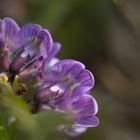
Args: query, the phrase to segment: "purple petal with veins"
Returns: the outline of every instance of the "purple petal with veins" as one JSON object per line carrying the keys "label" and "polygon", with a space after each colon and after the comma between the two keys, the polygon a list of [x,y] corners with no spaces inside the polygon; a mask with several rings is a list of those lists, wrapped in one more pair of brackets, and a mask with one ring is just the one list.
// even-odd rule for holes
{"label": "purple petal with veins", "polygon": [[18,47],[19,43],[18,33],[20,29],[16,22],[12,19],[7,17],[0,21],[0,31],[5,38],[7,43],[10,50],[13,51]]}
{"label": "purple petal with veins", "polygon": [[52,39],[50,33],[46,30],[42,29],[41,26],[34,24],[27,24],[21,29],[19,33],[19,37],[23,47],[22,46],[21,53],[20,51],[14,59],[10,66],[11,71],[17,73],[22,71],[30,65],[31,65],[36,62],[40,59],[42,59],[42,63],[43,63],[43,59],[45,59],[49,54],[51,50],[52,46]]}

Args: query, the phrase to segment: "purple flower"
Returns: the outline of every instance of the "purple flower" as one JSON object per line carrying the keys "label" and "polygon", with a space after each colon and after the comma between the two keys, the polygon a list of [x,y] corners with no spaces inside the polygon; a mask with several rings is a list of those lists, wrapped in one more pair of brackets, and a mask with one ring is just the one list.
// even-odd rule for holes
{"label": "purple flower", "polygon": [[46,59],[49,55],[50,54],[52,49],[53,43],[51,36],[48,30],[44,29],[39,25],[35,24],[27,24],[20,29],[19,27],[13,19],[9,18],[5,18],[2,20],[0,20],[0,60],[1,58],[0,64],[0,68],[1,72],[8,72],[14,74],[18,74],[22,72],[26,68],[32,65],[33,66],[38,70],[38,69],[43,63],[43,59]]}
{"label": "purple flower", "polygon": [[[75,136],[79,135],[84,132],[85,132],[88,127],[96,127],[99,123],[99,119],[95,116],[98,111],[98,106],[96,100],[90,95],[90,91],[94,85],[94,78],[91,72],[85,68],[83,64],[77,61],[73,60],[60,60],[55,57],[61,48],[61,45],[58,43],[54,43],[50,34],[47,29],[43,29],[40,25],[34,24],[27,24],[20,29],[14,20],[10,18],[5,18],[0,21],[0,74],[5,72],[9,79],[11,86],[16,74],[20,75],[18,76],[26,83],[22,83],[22,85],[28,86],[28,80],[23,80],[26,76],[29,79],[36,79],[34,82],[38,89],[31,102],[34,102],[33,110],[51,110],[61,112],[69,115],[69,119],[73,121],[73,125],[67,126],[64,125],[60,126],[60,130],[65,132],[70,135]],[[27,91],[22,87],[18,91],[22,92]],[[29,88],[33,91],[32,86]]]}
{"label": "purple flower", "polygon": [[97,102],[96,101],[89,93],[89,92],[94,85],[94,78],[90,71],[87,70],[83,64],[77,61],[73,60],[61,60],[48,69],[47,68],[44,74],[44,80],[40,86],[38,91],[34,98],[35,100],[36,106],[38,110],[52,110],[70,114],[70,116],[69,114],[70,119],[74,121],[74,124],[71,126],[63,126],[63,130],[67,133],[74,136],[78,135],[85,131],[88,127],[96,127],[99,123],[99,121],[96,116],[95,116],[98,110]]}

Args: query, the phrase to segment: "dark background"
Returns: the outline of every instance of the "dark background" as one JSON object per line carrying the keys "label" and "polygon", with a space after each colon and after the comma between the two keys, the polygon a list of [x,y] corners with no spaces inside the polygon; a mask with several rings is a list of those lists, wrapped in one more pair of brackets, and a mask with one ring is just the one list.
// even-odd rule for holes
{"label": "dark background", "polygon": [[14,18],[19,24],[21,26],[29,22],[37,23],[50,30],[53,37],[54,41],[61,42],[62,46],[62,50],[59,54],[59,58],[69,58],[76,59],[84,63],[89,70],[93,72],[96,82],[96,84],[92,92],[98,103],[99,107],[99,111],[97,115],[100,120],[100,125],[96,128],[91,128],[84,134],[79,137],[73,138],[66,137],[64,140],[70,139],[81,140],[140,140],[140,1],[138,0],[66,0],[0,0],[0,17],[3,18],[8,16]]}

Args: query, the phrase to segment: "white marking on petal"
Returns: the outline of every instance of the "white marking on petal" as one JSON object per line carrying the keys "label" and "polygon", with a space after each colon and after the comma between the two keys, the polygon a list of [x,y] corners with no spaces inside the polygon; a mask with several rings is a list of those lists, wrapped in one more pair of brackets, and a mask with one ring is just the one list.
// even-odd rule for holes
{"label": "white marking on petal", "polygon": [[56,92],[60,90],[60,87],[57,85],[55,85],[50,88],[50,89],[52,92]]}

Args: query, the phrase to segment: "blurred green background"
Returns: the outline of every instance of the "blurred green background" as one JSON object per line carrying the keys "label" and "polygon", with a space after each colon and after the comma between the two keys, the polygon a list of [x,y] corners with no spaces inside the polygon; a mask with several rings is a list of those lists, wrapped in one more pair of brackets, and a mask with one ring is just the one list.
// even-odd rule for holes
{"label": "blurred green background", "polygon": [[[62,50],[59,54],[59,58],[69,58],[76,59],[84,63],[88,69],[92,71],[95,77],[96,84],[92,92],[98,103],[99,107],[99,111],[97,115],[100,120],[100,125],[96,128],[91,128],[84,134],[78,137],[72,138],[65,135],[56,136],[54,139],[60,140],[129,140],[140,140],[140,1],[138,0],[65,0],[0,0],[0,16],[1,18],[9,16],[15,19],[19,24],[21,26],[29,22],[41,24],[44,28],[48,28],[53,37],[54,41],[61,42],[62,46]],[[50,140],[54,138],[51,137],[56,135],[55,133],[46,139]],[[53,118],[49,117],[48,122],[54,122]]]}

